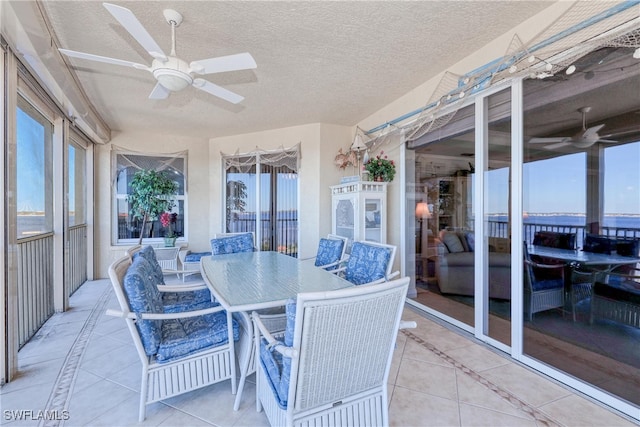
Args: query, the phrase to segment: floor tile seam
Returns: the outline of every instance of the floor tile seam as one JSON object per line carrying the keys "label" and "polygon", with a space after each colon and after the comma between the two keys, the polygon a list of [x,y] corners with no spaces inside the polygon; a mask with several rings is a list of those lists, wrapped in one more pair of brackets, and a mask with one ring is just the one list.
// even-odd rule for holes
{"label": "floor tile seam", "polygon": [[[538,345],[542,345],[555,355],[559,355],[560,354],[565,357],[569,357],[573,360],[592,368],[599,372],[606,371],[608,377],[613,377],[617,379],[621,379],[627,381],[630,379],[628,375],[626,375],[618,370],[610,370],[601,364],[594,362],[592,358],[585,357],[581,354],[577,354],[574,352],[570,352],[550,342],[545,342]],[[636,385],[640,387],[640,378],[633,378],[632,382]],[[629,370],[635,370],[632,366]]]}
{"label": "floor tile seam", "polygon": [[[50,396],[45,408],[46,411],[62,411],[68,409],[73,387],[75,383],[80,365],[92,333],[100,317],[103,313],[111,292],[110,288],[106,287],[95,303],[76,339],[73,343],[52,388]],[[48,420],[40,422],[39,427],[55,427],[64,424],[64,420]]]}
{"label": "floor tile seam", "polygon": [[479,373],[463,364],[418,336],[407,330],[400,331],[405,335],[433,353],[449,362],[458,370],[462,372],[478,383],[482,385],[519,410],[523,411],[534,419],[537,425],[544,426],[562,426],[562,424],[550,418],[548,415],[522,400],[507,390],[494,383]]}

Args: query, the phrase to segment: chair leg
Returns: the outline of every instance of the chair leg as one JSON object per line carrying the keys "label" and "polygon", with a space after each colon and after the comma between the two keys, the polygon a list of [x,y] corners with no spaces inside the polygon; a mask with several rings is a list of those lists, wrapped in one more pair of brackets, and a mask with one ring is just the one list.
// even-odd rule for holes
{"label": "chair leg", "polygon": [[139,414],[139,422],[143,422],[145,418],[146,414],[146,402],[148,383],[148,373],[144,369],[143,371],[141,385],[140,395]]}

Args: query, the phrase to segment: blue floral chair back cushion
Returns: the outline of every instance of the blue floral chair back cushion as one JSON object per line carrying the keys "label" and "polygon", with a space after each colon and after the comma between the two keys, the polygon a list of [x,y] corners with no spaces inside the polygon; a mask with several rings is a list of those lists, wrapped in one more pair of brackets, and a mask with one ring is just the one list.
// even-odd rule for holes
{"label": "blue floral chair back cushion", "polygon": [[[266,374],[271,389],[280,408],[286,409],[287,405],[291,370],[291,358],[284,356],[280,353],[272,350],[267,344],[266,340],[263,339],[260,347],[260,361]],[[294,334],[297,304],[296,300],[292,298],[286,302],[286,327],[284,335],[284,345],[288,347],[292,347]]]}
{"label": "blue floral chair back cushion", "polygon": [[249,233],[234,236],[215,238],[210,241],[212,250],[212,255],[216,255],[236,253],[247,252],[254,252],[253,234]]}
{"label": "blue floral chair back cushion", "polygon": [[[137,315],[144,313],[163,313],[164,309],[160,293],[156,286],[149,286],[149,279],[152,275],[152,269],[148,261],[142,255],[134,258],[132,265],[128,269],[125,275],[123,285],[129,304],[131,311]],[[156,354],[161,341],[162,320],[137,320],[136,325],[139,332],[145,352],[149,356]]]}
{"label": "blue floral chair back cushion", "polygon": [[134,258],[141,257],[145,259],[150,265],[152,267],[153,279],[157,285],[165,285],[164,276],[162,269],[157,260],[155,253],[152,246],[144,246],[141,250],[134,254]]}
{"label": "blue floral chair back cushion", "polygon": [[345,272],[345,279],[357,285],[369,283],[386,277],[387,270],[390,259],[390,250],[382,247],[368,245],[360,242],[354,242],[352,246],[351,252]]}
{"label": "blue floral chair back cushion", "polygon": [[[318,250],[315,263],[315,266],[322,266],[335,263],[341,259],[344,245],[344,240],[340,239],[333,239],[321,238],[319,244]],[[328,267],[327,270],[334,270],[339,266],[335,265],[334,266]]]}

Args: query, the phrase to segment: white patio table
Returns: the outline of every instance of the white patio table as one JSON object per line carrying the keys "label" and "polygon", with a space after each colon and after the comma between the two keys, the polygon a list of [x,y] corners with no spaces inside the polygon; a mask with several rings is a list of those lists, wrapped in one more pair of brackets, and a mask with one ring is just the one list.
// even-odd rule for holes
{"label": "white patio table", "polygon": [[[313,263],[303,262],[295,258],[276,252],[247,252],[203,257],[200,262],[202,277],[214,296],[227,311],[229,330],[229,337],[233,336],[231,318],[233,313],[238,313],[246,318],[247,324],[251,324],[249,315],[251,311],[284,306],[288,298],[295,297],[299,293],[308,292],[330,291],[354,286],[353,284],[323,269],[315,267]],[[233,410],[238,410],[245,381],[249,373],[254,331],[249,327],[249,343],[239,350],[241,375]],[[235,355],[235,343],[231,340],[231,352]],[[231,369],[235,370],[235,364]]]}

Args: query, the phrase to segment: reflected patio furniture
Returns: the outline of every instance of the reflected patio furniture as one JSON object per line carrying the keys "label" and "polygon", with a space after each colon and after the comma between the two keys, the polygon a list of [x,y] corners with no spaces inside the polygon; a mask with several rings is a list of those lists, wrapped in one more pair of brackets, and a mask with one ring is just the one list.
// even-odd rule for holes
{"label": "reflected patio furniture", "polygon": [[618,273],[615,271],[621,271],[620,267],[614,270],[606,276],[606,280],[598,281],[594,284],[591,306],[590,317],[590,324],[595,320],[610,320],[640,329],[640,268],[636,266],[632,268],[628,268],[628,266],[621,266],[627,268]]}
{"label": "reflected patio furniture", "polygon": [[388,378],[399,327],[415,327],[415,322],[400,322],[410,278],[406,277],[382,284],[356,287],[329,292],[303,293],[286,303],[286,328],[283,334],[273,335],[262,322],[263,316],[252,312],[257,360],[256,397],[258,411],[264,409],[271,426],[330,426],[347,425],[388,426]]}
{"label": "reflected patio furniture", "polygon": [[565,264],[543,264],[532,261],[526,243],[524,246],[524,305],[525,313],[528,313],[528,318],[531,322],[534,314],[538,312],[549,310],[556,308],[564,308],[565,298]]}
{"label": "reflected patio furniture", "polygon": [[333,234],[329,234],[326,238],[321,238],[319,242],[317,254],[313,257],[300,259],[303,261],[314,259],[314,266],[328,270],[336,270],[340,265],[346,261],[346,252],[348,244],[348,239],[344,237]]}
{"label": "reflected patio furniture", "polygon": [[[232,342],[240,337],[238,321],[229,319],[221,305],[199,310],[166,312],[156,284],[144,265],[147,261],[141,255],[132,261],[127,255],[109,265],[109,276],[121,310],[107,309],[107,315],[123,318],[133,339],[135,347],[142,364],[142,381],[140,387],[139,422],[143,422],[146,412],[146,405],[216,383],[230,379],[232,394],[236,389]],[[233,336],[230,344],[228,336]]]}
{"label": "reflected patio furniture", "polygon": [[534,236],[533,245],[537,246],[541,246],[572,250],[576,248],[576,233],[568,233],[548,231],[537,231]]}
{"label": "reflected patio furniture", "polygon": [[351,248],[351,252],[345,266],[331,271],[332,273],[340,275],[350,282],[356,285],[367,285],[385,282],[398,275],[398,271],[391,273],[393,266],[396,250],[396,246],[374,242],[364,241],[353,242]]}

